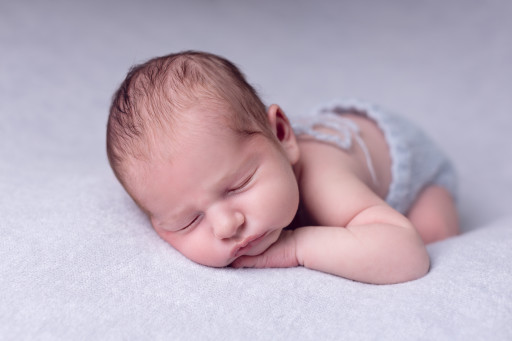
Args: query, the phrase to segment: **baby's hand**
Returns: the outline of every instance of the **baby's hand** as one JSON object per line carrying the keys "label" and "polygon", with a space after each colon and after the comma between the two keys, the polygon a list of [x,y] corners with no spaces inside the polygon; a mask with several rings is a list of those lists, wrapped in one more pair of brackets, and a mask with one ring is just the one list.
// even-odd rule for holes
{"label": "baby's hand", "polygon": [[296,240],[292,231],[282,231],[282,232],[278,240],[264,252],[262,254],[254,256],[242,256],[234,261],[231,266],[236,268],[247,267],[261,268],[270,267],[282,268],[287,267],[294,267],[299,265],[299,264],[296,254]]}

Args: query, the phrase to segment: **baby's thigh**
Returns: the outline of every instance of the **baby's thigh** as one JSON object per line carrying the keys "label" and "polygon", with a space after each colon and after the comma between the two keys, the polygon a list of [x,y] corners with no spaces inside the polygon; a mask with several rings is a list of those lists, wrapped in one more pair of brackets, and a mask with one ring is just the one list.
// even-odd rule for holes
{"label": "baby's thigh", "polygon": [[432,185],[423,189],[411,208],[407,216],[411,221],[418,231],[423,240],[426,244],[441,240],[459,234],[459,224],[457,211],[455,201],[450,192],[441,186]]}

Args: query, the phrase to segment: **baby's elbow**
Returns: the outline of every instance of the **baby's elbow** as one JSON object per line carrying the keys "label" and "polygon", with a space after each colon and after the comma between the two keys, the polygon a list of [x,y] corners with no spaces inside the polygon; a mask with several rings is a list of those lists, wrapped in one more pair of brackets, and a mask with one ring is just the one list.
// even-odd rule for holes
{"label": "baby's elbow", "polygon": [[405,257],[389,265],[388,271],[386,271],[377,279],[370,281],[375,284],[394,284],[403,283],[416,280],[422,278],[428,273],[430,266],[430,261],[428,254],[410,255],[411,254],[403,256]]}
{"label": "baby's elbow", "polygon": [[417,249],[409,261],[408,268],[408,272],[406,277],[404,281],[410,281],[418,279],[423,277],[429,272],[430,266],[430,259],[427,250],[423,247]]}
{"label": "baby's elbow", "polygon": [[418,279],[424,277],[429,272],[430,266],[430,258],[426,248],[423,243],[413,243],[405,246],[401,251],[400,258],[397,265],[399,270],[397,275],[396,282],[406,282]]}
{"label": "baby's elbow", "polygon": [[394,247],[387,247],[387,257],[381,258],[384,271],[380,272],[381,276],[378,284],[393,284],[406,282],[416,280],[426,275],[430,268],[430,259],[426,247],[417,235],[407,233],[402,235],[398,240],[395,239],[393,243]]}

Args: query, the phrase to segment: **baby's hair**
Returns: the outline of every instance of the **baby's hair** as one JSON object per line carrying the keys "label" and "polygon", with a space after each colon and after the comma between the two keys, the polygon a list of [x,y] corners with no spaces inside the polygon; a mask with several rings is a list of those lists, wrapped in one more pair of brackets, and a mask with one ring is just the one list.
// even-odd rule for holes
{"label": "baby's hair", "polygon": [[226,121],[230,128],[242,134],[252,134],[258,132],[271,136],[266,113],[266,109],[255,90],[246,80],[243,74],[234,64],[222,57],[209,53],[194,51],[186,51],[151,59],[145,63],[133,66],[113,97],[107,125],[107,153],[110,164],[116,176],[122,184],[126,185],[125,172],[122,165],[128,160],[140,160],[147,161],[155,152],[157,132],[168,137],[174,136],[173,129],[181,114],[191,107],[208,104],[224,106],[230,116]]}

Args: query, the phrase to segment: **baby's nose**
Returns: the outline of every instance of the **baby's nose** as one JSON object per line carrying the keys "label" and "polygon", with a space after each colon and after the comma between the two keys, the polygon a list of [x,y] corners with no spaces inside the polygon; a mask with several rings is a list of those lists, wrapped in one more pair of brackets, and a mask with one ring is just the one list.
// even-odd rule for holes
{"label": "baby's nose", "polygon": [[220,239],[224,239],[231,238],[237,235],[239,231],[245,223],[245,218],[243,214],[239,211],[233,211],[226,209],[222,210],[219,210],[211,216],[212,220],[213,231],[215,236]]}

